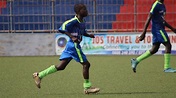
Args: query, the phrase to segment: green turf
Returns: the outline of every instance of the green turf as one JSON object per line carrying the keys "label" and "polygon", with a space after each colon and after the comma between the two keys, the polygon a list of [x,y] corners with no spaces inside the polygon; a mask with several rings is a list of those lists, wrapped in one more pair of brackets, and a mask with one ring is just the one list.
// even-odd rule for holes
{"label": "green turf", "polygon": [[[51,57],[0,57],[0,98],[91,98],[150,98],[175,98],[176,94],[176,73],[163,73],[163,56],[153,56],[145,60],[138,65],[137,69],[137,73],[133,73],[131,67],[130,63],[130,59],[137,56],[123,56],[118,55],[114,56],[87,56],[91,64],[90,73],[90,79],[93,85],[101,88],[101,90],[98,94],[84,95],[83,90],[82,66],[78,63],[73,60],[70,63],[64,71],[57,72],[48,76],[43,79],[41,84],[42,88],[40,90],[36,87],[32,78],[32,72],[40,71],[48,67],[52,64],[58,64],[59,62],[57,56]],[[172,55],[171,60],[172,67],[176,69],[176,64],[174,60],[176,60],[176,56]]]}

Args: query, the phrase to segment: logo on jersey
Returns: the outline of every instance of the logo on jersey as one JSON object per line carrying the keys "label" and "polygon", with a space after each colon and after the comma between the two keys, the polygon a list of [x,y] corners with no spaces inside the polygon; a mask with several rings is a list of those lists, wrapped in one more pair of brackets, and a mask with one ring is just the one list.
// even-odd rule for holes
{"label": "logo on jersey", "polygon": [[162,10],[160,11],[158,12],[160,13],[164,13],[164,11]]}

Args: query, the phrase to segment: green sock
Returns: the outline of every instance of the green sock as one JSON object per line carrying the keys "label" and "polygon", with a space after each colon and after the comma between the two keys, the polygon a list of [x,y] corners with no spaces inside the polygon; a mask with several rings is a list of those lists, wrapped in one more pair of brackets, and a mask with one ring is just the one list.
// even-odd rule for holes
{"label": "green sock", "polygon": [[139,62],[149,57],[150,55],[151,57],[151,54],[149,50],[147,50],[147,51],[135,59]]}
{"label": "green sock", "polygon": [[168,54],[164,54],[164,69],[170,68],[170,54],[166,53]]}
{"label": "green sock", "polygon": [[41,79],[47,75],[53,73],[57,71],[56,67],[54,66],[56,65],[53,65],[48,68],[40,72],[39,73],[39,78]]}
{"label": "green sock", "polygon": [[85,79],[84,82],[85,83],[89,83],[89,79]]}
{"label": "green sock", "polygon": [[83,87],[86,89],[90,87],[91,87],[91,81],[90,83],[89,79],[85,79],[84,84],[83,82]]}

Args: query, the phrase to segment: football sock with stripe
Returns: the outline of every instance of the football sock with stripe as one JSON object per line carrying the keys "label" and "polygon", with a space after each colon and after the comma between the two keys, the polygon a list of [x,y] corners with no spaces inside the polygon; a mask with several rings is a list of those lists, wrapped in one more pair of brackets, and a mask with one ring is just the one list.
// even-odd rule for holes
{"label": "football sock with stripe", "polygon": [[135,59],[139,62],[140,62],[145,59],[149,57],[150,55],[151,57],[151,54],[149,50],[147,50],[147,51]]}
{"label": "football sock with stripe", "polygon": [[57,70],[55,66],[56,65],[53,65],[48,68],[40,72],[39,73],[39,78],[41,79],[47,75],[52,73],[57,72]]}
{"label": "football sock with stripe", "polygon": [[164,54],[164,69],[170,68],[170,55],[171,54],[168,53]]}

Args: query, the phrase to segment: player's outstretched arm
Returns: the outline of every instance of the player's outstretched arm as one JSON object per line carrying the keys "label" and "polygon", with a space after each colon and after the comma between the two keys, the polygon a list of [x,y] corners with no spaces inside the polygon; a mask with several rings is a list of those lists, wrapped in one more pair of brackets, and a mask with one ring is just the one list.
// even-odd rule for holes
{"label": "player's outstretched arm", "polygon": [[168,23],[164,20],[165,26],[172,30],[175,34],[176,33],[176,29],[174,28]]}
{"label": "player's outstretched arm", "polygon": [[141,41],[144,40],[146,32],[147,32],[147,29],[152,18],[152,14],[150,13],[148,16],[148,17],[145,23],[144,29],[142,33],[139,37],[140,42]]}
{"label": "player's outstretched arm", "polygon": [[84,36],[92,38],[95,38],[94,34],[92,34],[84,33]]}

